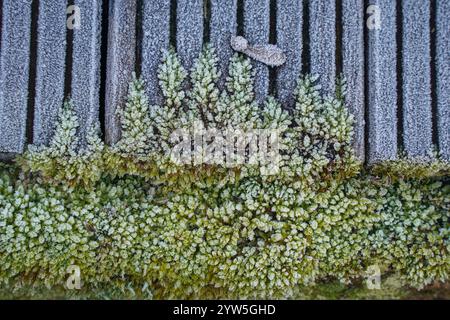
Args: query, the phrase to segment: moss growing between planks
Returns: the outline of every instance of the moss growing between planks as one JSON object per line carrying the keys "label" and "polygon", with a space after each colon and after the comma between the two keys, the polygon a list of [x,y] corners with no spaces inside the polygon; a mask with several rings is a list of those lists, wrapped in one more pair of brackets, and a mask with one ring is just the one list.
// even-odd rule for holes
{"label": "moss growing between planks", "polygon": [[[363,281],[370,266],[377,265],[384,275],[394,276],[401,285],[422,288],[436,282],[448,280],[450,251],[449,233],[450,191],[447,174],[406,175],[394,180],[391,174],[373,175],[363,169],[351,150],[352,119],[343,103],[346,88],[340,83],[337,98],[321,98],[313,76],[300,77],[295,95],[295,108],[286,111],[272,96],[261,106],[254,101],[252,71],[249,61],[238,55],[231,59],[226,88],[222,93],[215,87],[220,76],[214,51],[207,46],[191,71],[189,90],[185,90],[187,74],[173,51],[167,52],[160,68],[159,77],[164,97],[163,106],[148,106],[141,79],[131,82],[128,102],[119,112],[122,125],[122,139],[114,146],[104,146],[92,128],[87,148],[80,148],[77,139],[77,119],[69,101],[62,110],[59,125],[50,146],[37,149],[33,147],[18,161],[19,167],[3,167],[0,172],[0,282],[9,287],[42,286],[61,288],[66,282],[68,265],[80,266],[84,293],[99,290],[107,285],[111,295],[157,298],[293,298],[315,295],[316,284],[336,281],[346,285]],[[279,172],[269,176],[258,165],[243,163],[230,168],[219,163],[201,163],[179,164],[172,162],[166,151],[175,147],[170,133],[180,128],[188,130],[199,123],[202,128],[278,129],[281,142]]]}
{"label": "moss growing between planks", "polygon": [[[213,128],[223,132],[230,129],[245,131],[258,130],[278,130],[280,142],[280,172],[277,176],[287,180],[300,180],[305,186],[332,179],[350,177],[358,172],[360,164],[354,155],[350,145],[352,133],[352,117],[344,106],[342,97],[322,99],[319,94],[320,87],[315,84],[317,77],[307,76],[300,78],[295,94],[296,104],[292,110],[284,110],[274,98],[270,96],[261,106],[256,103],[253,91],[253,73],[250,61],[238,55],[231,58],[225,91],[219,92],[217,85],[220,74],[217,68],[217,60],[213,48],[206,46],[190,73],[189,90],[185,90],[187,75],[174,51],[167,52],[159,69],[159,77],[165,103],[161,106],[149,106],[146,97],[142,80],[135,78],[131,84],[127,105],[118,110],[122,125],[122,140],[110,147],[102,144],[96,133],[96,128],[91,128],[88,134],[88,145],[80,148],[77,136],[78,119],[69,101],[61,111],[60,123],[49,147],[31,148],[19,161],[25,170],[41,173],[44,177],[73,184],[82,183],[86,186],[98,180],[101,172],[119,176],[133,174],[149,178],[170,179],[174,177],[190,178],[191,173],[201,175],[205,171],[212,170],[222,176],[228,176],[232,172],[234,176],[260,176],[261,166],[244,163],[235,164],[232,171],[224,164],[174,164],[167,150],[173,150],[177,142],[173,140],[172,133],[177,130],[192,132],[193,128],[201,131]],[[90,170],[94,162],[96,170]]]}
{"label": "moss growing between planks", "polygon": [[430,157],[417,158],[413,159],[408,159],[405,155],[400,155],[398,160],[392,161],[387,161],[375,164],[372,166],[371,171],[374,175],[381,176],[389,176],[391,179],[396,180],[406,179],[410,178],[423,179],[435,177],[448,177],[450,174],[450,162],[441,159],[438,153],[434,152]]}

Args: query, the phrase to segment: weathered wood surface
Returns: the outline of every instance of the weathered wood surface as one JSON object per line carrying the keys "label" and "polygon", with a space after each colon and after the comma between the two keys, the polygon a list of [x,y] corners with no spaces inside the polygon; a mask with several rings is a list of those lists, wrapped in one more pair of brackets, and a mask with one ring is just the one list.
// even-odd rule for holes
{"label": "weathered wood surface", "polygon": [[[190,69],[208,38],[219,56],[219,67],[222,73],[218,86],[223,87],[227,74],[228,60],[233,53],[229,39],[239,31],[253,45],[262,45],[275,41],[286,52],[287,61],[285,65],[272,69],[254,60],[256,97],[261,103],[269,93],[275,94],[288,109],[293,103],[293,93],[299,73],[306,70],[319,75],[323,94],[334,94],[336,73],[341,70],[347,81],[348,90],[346,102],[355,119],[354,149],[359,157],[371,163],[396,158],[399,150],[404,149],[410,158],[426,156],[436,144],[444,158],[450,159],[450,38],[448,34],[450,9],[449,1],[429,1],[351,0],[330,1],[326,0],[208,0],[163,0],[159,1],[117,0],[41,0],[37,3],[27,0],[2,0],[1,4],[0,55],[0,158],[10,157],[23,151],[26,143],[46,144],[52,136],[58,110],[67,92],[71,94],[81,125],[79,136],[83,144],[88,127],[100,121],[104,122],[104,138],[108,144],[115,143],[120,137],[120,125],[116,110],[124,105],[132,72],[136,70],[144,79],[150,104],[161,104],[162,98],[158,83],[157,70],[164,50],[174,45],[185,68]],[[80,28],[73,30],[73,37],[67,37],[66,9],[70,2],[79,7],[81,15]],[[380,29],[368,23],[376,10],[380,15]],[[101,11],[108,4],[109,14]],[[107,76],[101,79],[101,71]],[[101,91],[102,80],[105,90]],[[102,25],[109,28],[102,31]]]}
{"label": "weathered wood surface", "polygon": [[110,8],[108,34],[107,80],[105,103],[105,139],[108,144],[116,143],[120,138],[120,123],[116,110],[125,104],[129,83],[132,78],[132,73],[135,69],[136,57],[136,20],[137,0],[110,0]]}
{"label": "weathered wood surface", "polygon": [[203,9],[204,5],[203,0],[177,0],[177,17],[176,21],[177,27],[177,51],[183,65],[187,70],[191,69],[196,59],[201,52],[203,44],[203,36],[204,32],[203,27],[203,20],[204,16]]}
{"label": "weathered wood surface", "polygon": [[387,0],[370,1],[372,5],[376,5],[382,14],[381,27],[368,30],[368,100],[368,161],[375,162],[386,160],[392,160],[397,158],[397,52],[396,29],[397,25],[396,16],[396,5],[395,1]]}
{"label": "weathered wood surface", "polygon": [[233,51],[229,44],[230,42],[231,36],[235,35],[237,30],[237,0],[231,0],[227,1],[219,0],[211,0],[210,41],[211,44],[215,49],[219,59],[219,67],[222,72],[220,80],[220,87],[223,88],[227,73],[229,60],[233,54]]}
{"label": "weathered wood surface", "polygon": [[402,95],[403,107],[403,142],[406,154],[412,158],[428,156],[432,150],[432,134],[431,91],[430,20],[430,5],[428,1],[402,1],[402,18],[403,16],[402,27],[402,69],[403,73],[402,77],[403,85]]}
{"label": "weathered wood surface", "polygon": [[436,55],[435,62],[437,82],[436,90],[437,104],[437,117],[438,121],[437,130],[439,150],[444,158],[450,161],[450,38],[449,34],[450,26],[450,1],[436,1]]}
{"label": "weathered wood surface", "polygon": [[66,46],[66,14],[67,2],[64,0],[57,1],[51,0],[39,0],[39,6],[36,73],[36,79],[33,132],[33,142],[38,145],[50,143],[51,134],[54,130],[59,111],[64,100],[65,82]]}
{"label": "weathered wood surface", "polygon": [[335,54],[336,50],[336,7],[334,1],[313,0],[309,0],[309,23],[310,67],[311,73],[320,76],[319,82],[322,88],[323,95],[330,95],[334,94],[335,88],[336,64],[336,58]]}
{"label": "weathered wood surface", "polygon": [[162,50],[168,50],[170,41],[170,0],[162,0],[160,1],[144,1],[142,10],[142,21],[140,26],[142,34],[142,39],[140,45],[141,59],[141,74],[146,84],[146,91],[150,104],[157,104],[162,102],[160,89],[158,83],[157,72],[162,56]]}
{"label": "weathered wood surface", "polygon": [[[246,0],[244,3],[244,37],[252,44],[266,44],[269,42],[270,30],[270,0]],[[265,65],[259,62],[253,61],[253,65],[255,70],[255,98],[260,102],[264,100],[268,93],[269,87],[269,68]]]}
{"label": "weathered wood surface", "polygon": [[28,97],[30,46],[31,6],[31,2],[26,0],[2,0],[2,25],[0,61],[0,152],[11,154],[22,152],[26,141],[26,126]]}
{"label": "weathered wood surface", "polygon": [[365,118],[364,67],[365,63],[364,48],[364,8],[363,1],[359,0],[342,0],[342,7],[342,72],[347,82],[348,91],[346,98],[346,103],[355,120],[354,129],[353,145],[356,153],[361,160],[365,160],[365,148],[364,144],[365,126]]}
{"label": "weathered wood surface", "polygon": [[99,110],[100,100],[99,96],[100,86],[101,35],[102,9],[102,0],[75,0],[74,4],[79,7],[81,15],[80,27],[73,30],[72,76],[71,95],[74,103],[74,107],[80,124],[79,131],[80,141],[82,148],[86,143],[86,135],[91,126],[95,125],[99,120]]}
{"label": "weathered wood surface", "polygon": [[303,17],[303,11],[302,0],[279,0],[277,3],[277,15],[276,19],[277,23],[277,45],[284,49],[286,56],[286,63],[277,69],[277,82],[276,86],[278,99],[285,105],[292,106],[294,102],[293,93],[297,84],[297,75],[301,75],[302,63],[302,56],[303,46],[302,39]]}

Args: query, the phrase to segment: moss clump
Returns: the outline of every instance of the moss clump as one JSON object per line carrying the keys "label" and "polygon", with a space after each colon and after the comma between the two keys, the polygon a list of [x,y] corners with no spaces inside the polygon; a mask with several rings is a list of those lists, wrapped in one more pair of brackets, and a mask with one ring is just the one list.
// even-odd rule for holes
{"label": "moss clump", "polygon": [[151,183],[135,177],[112,179],[104,176],[90,192],[82,187],[53,186],[39,179],[31,180],[13,170],[9,172],[2,171],[0,182],[0,271],[2,283],[60,286],[65,283],[67,266],[74,264],[80,266],[84,288],[94,288],[109,283],[116,292],[129,292],[131,288],[142,295],[141,289],[157,298],[205,298],[296,297],[299,288],[334,279],[346,283],[364,278],[367,267],[376,263],[385,272],[395,272],[405,284],[420,288],[432,282],[447,280],[449,269],[449,190],[439,182],[410,181],[392,184],[379,181],[374,185],[370,177],[353,178],[317,193],[294,190],[289,186],[250,179],[235,185],[228,184],[220,188],[192,188],[182,194],[165,194]]}
{"label": "moss clump", "polygon": [[[180,142],[172,136],[175,131],[189,134],[193,144],[196,135],[212,131],[231,136],[235,131],[237,140],[253,130],[264,130],[277,133],[279,145],[279,172],[277,176],[285,181],[295,180],[307,185],[314,185],[334,179],[349,177],[358,172],[360,164],[354,156],[350,145],[353,120],[344,105],[341,93],[335,98],[321,98],[314,77],[307,76],[300,79],[295,93],[296,103],[292,110],[286,110],[271,96],[260,107],[255,101],[253,91],[253,72],[249,61],[238,54],[231,59],[225,88],[221,93],[217,85],[220,74],[217,69],[217,59],[212,48],[206,46],[190,73],[189,91],[184,89],[187,75],[175,53],[170,50],[165,55],[159,71],[159,78],[164,99],[163,106],[149,106],[145,94],[142,80],[135,78],[130,85],[128,103],[118,111],[122,124],[122,139],[114,146],[103,146],[92,130],[86,150],[76,148],[77,141],[76,130],[78,122],[68,102],[61,112],[60,123],[50,146],[38,149],[31,147],[21,160],[24,169],[39,173],[46,178],[74,183],[82,182],[86,184],[97,181],[102,173],[121,176],[129,174],[166,181],[197,180],[205,175],[218,181],[246,177],[260,177],[262,171],[270,171],[271,160],[264,162],[261,156],[249,159],[250,140],[242,140],[244,155],[239,155],[237,150],[230,153],[234,164],[219,153],[229,147],[228,142],[216,142],[213,137],[201,146],[192,147],[192,161],[185,163],[173,163],[170,151]],[[216,148],[213,158],[208,160],[206,152],[213,144]],[[90,169],[95,164],[95,170]]]}
{"label": "moss clump", "polygon": [[[225,89],[221,93],[216,84],[219,74],[213,49],[206,47],[191,72],[190,83],[186,84],[186,74],[173,51],[166,52],[159,76],[164,99],[163,106],[148,106],[141,80],[135,78],[131,84],[128,102],[120,112],[122,123],[122,139],[114,146],[104,146],[92,130],[87,148],[78,148],[76,136],[77,120],[68,102],[62,110],[60,122],[51,145],[40,149],[31,148],[20,161],[21,170],[9,168],[0,171],[0,283],[16,285],[61,286],[65,284],[67,266],[80,266],[84,289],[94,289],[109,284],[113,293],[159,298],[283,298],[300,297],[317,283],[334,280],[347,284],[364,279],[368,267],[375,264],[385,273],[394,273],[403,284],[420,288],[436,281],[447,281],[449,272],[449,187],[445,185],[445,178],[426,177],[420,180],[410,177],[400,180],[364,173],[351,148],[352,119],[343,103],[344,88],[340,86],[336,97],[321,98],[313,76],[299,78],[293,109],[286,110],[271,96],[259,107],[254,100],[251,64],[238,54],[232,58]],[[277,130],[280,141],[278,171],[271,175],[269,163],[245,161],[229,166],[215,158],[207,160],[204,146],[192,148],[196,130],[203,132],[213,128],[221,132],[231,129],[250,130]],[[192,163],[176,163],[167,152],[177,145],[172,135],[177,129],[191,135],[188,151],[194,154]],[[250,148],[246,145],[243,157],[249,160]]]}
{"label": "moss clump", "polygon": [[440,158],[439,154],[435,151],[430,157],[422,158],[409,159],[405,156],[401,154],[398,160],[385,161],[381,163],[374,164],[371,169],[371,171],[374,175],[381,176],[387,176],[394,180],[399,180],[412,178],[421,179],[426,179],[432,177],[448,177],[450,174],[450,162]]}
{"label": "moss clump", "polygon": [[24,171],[31,172],[39,171],[44,177],[56,183],[64,182],[69,185],[80,185],[88,186],[99,180],[104,166],[103,155],[105,147],[99,136],[99,126],[90,127],[86,137],[87,143],[85,146],[80,145],[77,135],[77,130],[79,125],[77,116],[73,110],[73,103],[69,99],[65,103],[59,115],[58,124],[49,146],[29,146],[29,150],[21,157],[18,160]]}

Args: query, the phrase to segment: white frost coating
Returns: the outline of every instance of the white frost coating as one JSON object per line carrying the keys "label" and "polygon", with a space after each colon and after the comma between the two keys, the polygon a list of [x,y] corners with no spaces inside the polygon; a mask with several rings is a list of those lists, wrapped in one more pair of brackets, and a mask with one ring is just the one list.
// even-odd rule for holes
{"label": "white frost coating", "polygon": [[31,10],[31,0],[2,0],[3,10],[1,45],[2,49],[0,57],[0,152],[9,153],[22,153],[25,144],[25,140],[28,94],[29,68],[30,40]]}
{"label": "white frost coating", "polygon": [[369,157],[368,161],[372,163],[384,160],[392,160],[397,158],[397,97],[396,82],[397,78],[396,73],[396,50],[397,46],[396,41],[396,5],[395,1],[387,0],[372,0],[370,4],[378,5],[381,11],[381,29],[376,29],[368,30],[369,49],[368,66],[369,88],[369,103],[368,109],[369,123]]}
{"label": "white frost coating", "polygon": [[311,73],[320,76],[319,83],[322,87],[321,92],[326,95],[333,95],[335,91],[335,76],[336,71],[335,62],[335,49],[336,37],[335,26],[336,12],[335,1],[309,0],[309,20],[310,28],[309,32],[310,40],[310,65]]}
{"label": "white frost coating", "polygon": [[216,49],[216,53],[218,57],[218,63],[219,69],[222,72],[219,81],[219,86],[221,90],[223,88],[227,74],[226,70],[227,70],[229,61],[233,53],[229,43],[230,37],[236,33],[236,24],[237,0],[229,0],[225,1],[219,0],[211,0],[210,37],[211,45]]}
{"label": "white frost coating", "polygon": [[193,67],[194,62],[199,56],[201,52],[203,43],[203,0],[177,0],[177,52],[185,69],[189,70]]}
{"label": "white frost coating", "polygon": [[65,0],[56,1],[52,0],[40,0],[39,5],[37,53],[36,90],[33,131],[33,144],[38,145],[47,145],[52,137],[58,117],[58,113],[63,104],[64,98],[65,63],[66,49],[66,12],[67,4]]}
{"label": "white frost coating", "polygon": [[[246,0],[244,3],[244,36],[250,43],[265,44],[269,43],[270,21],[270,0]],[[255,90],[255,97],[258,102],[262,102],[266,97],[268,93],[269,81],[269,70],[267,66],[259,62],[253,61],[252,62],[255,72],[255,82],[254,86]]]}
{"label": "white frost coating", "polygon": [[120,120],[116,111],[117,109],[125,105],[128,90],[128,86],[132,78],[132,73],[135,68],[136,25],[136,0],[110,0],[110,9],[108,35],[107,80],[105,106],[105,136],[107,144],[115,144],[120,138]]}
{"label": "white frost coating", "polygon": [[157,76],[158,68],[162,58],[162,51],[169,49],[170,31],[170,0],[149,1],[143,1],[142,24],[142,35],[141,54],[142,58],[141,67],[141,75],[145,82],[146,93],[150,104],[161,104],[163,100],[161,91],[159,87],[159,81]]}
{"label": "white frost coating", "polygon": [[365,154],[364,137],[365,131],[364,129],[365,125],[364,114],[365,116],[364,93],[364,26],[364,8],[363,1],[357,0],[342,0],[342,46],[343,68],[343,74],[346,80],[347,85],[346,104],[353,115],[355,120],[354,128],[353,145],[355,151],[360,160],[364,161]]}
{"label": "white frost coating", "polygon": [[80,143],[83,148],[86,144],[86,136],[90,127],[96,124],[99,114],[100,65],[101,45],[101,30],[102,0],[75,0],[74,4],[80,8],[81,20],[81,24],[79,29],[74,29],[72,67],[72,86],[71,90],[75,111],[80,123],[79,131]]}
{"label": "white frost coating", "polygon": [[444,159],[450,160],[450,38],[449,34],[450,28],[450,1],[437,1],[436,25],[436,52],[437,88],[438,130],[438,140],[440,153]]}
{"label": "white frost coating", "polygon": [[411,158],[420,158],[429,156],[432,151],[432,126],[431,103],[430,34],[430,5],[428,1],[402,1],[403,23],[402,33],[403,39],[402,57],[403,83],[403,138],[404,146],[407,156]]}
{"label": "white frost coating", "polygon": [[297,80],[301,72],[302,64],[302,53],[303,47],[302,43],[303,11],[302,0],[279,0],[277,3],[277,27],[277,45],[285,52],[287,57],[286,64],[278,69],[276,86],[278,98],[283,105],[288,106],[292,106],[294,102],[294,97],[293,93],[296,87]]}
{"label": "white frost coating", "polygon": [[231,46],[234,50],[245,54],[251,58],[255,60],[263,63],[269,66],[279,66],[283,65],[286,61],[286,56],[284,52],[277,46],[273,44],[255,45],[249,45],[248,41],[244,37],[240,36],[231,36]]}

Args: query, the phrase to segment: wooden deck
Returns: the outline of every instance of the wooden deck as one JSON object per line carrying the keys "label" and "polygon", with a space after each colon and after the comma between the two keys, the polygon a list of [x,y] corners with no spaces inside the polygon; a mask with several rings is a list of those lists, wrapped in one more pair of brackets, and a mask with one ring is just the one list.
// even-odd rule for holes
{"label": "wooden deck", "polygon": [[[233,52],[228,42],[232,34],[243,35],[254,44],[275,43],[287,53],[287,64],[273,69],[254,61],[256,72],[255,86],[257,99],[262,100],[269,94],[275,95],[287,106],[292,105],[296,79],[300,73],[319,73],[323,94],[334,94],[336,74],[343,73],[348,82],[347,103],[356,120],[354,147],[359,156],[369,162],[395,159],[400,149],[412,158],[426,156],[435,144],[445,159],[450,159],[450,3],[444,0],[419,1],[409,0],[189,0],[2,0],[0,12],[0,157],[7,158],[22,152],[28,143],[45,144],[51,138],[57,114],[65,96],[72,96],[81,123],[80,138],[83,142],[86,127],[99,120],[106,143],[115,143],[121,134],[115,113],[116,107],[124,103],[132,71],[137,71],[146,81],[149,100],[152,104],[162,102],[156,74],[162,50],[174,45],[186,69],[190,68],[205,42],[210,42],[216,48],[224,75],[219,83],[222,87],[227,69],[227,61]],[[70,30],[66,24],[73,11],[66,9],[73,5],[80,9],[81,27]],[[379,14],[379,26],[367,24],[377,15]]]}

